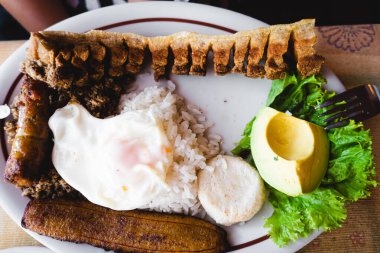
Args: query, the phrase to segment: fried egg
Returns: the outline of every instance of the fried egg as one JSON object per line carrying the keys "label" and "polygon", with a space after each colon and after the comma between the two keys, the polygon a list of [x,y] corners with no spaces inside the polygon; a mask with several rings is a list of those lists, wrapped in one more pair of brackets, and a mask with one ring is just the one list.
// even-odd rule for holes
{"label": "fried egg", "polygon": [[82,106],[76,103],[71,103],[60,109],[56,110],[49,120],[49,126],[54,136],[54,145],[52,153],[52,161],[57,171],[66,182],[81,193],[90,201],[96,204],[116,210],[132,210],[147,204],[154,198],[161,193],[169,189],[165,181],[167,172],[172,162],[172,147],[165,133],[161,123],[154,115],[151,110],[141,110],[126,112],[110,118],[102,119],[95,118]]}

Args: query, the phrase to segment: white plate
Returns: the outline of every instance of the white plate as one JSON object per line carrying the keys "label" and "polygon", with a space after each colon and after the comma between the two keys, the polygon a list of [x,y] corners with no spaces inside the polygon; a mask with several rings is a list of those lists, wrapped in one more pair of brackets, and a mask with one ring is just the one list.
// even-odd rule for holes
{"label": "white plate", "polygon": [[[227,34],[235,31],[251,29],[267,25],[257,20],[237,13],[222,9],[203,5],[195,4],[167,2],[148,2],[113,6],[93,11],[68,19],[49,28],[49,30],[61,30],[77,32],[84,32],[92,29],[101,28],[111,31],[139,33],[146,36],[165,35],[180,31],[192,31],[209,34]],[[239,75],[232,74],[221,77],[214,76],[210,62],[207,77],[181,76],[171,76],[172,80],[177,84],[178,92],[185,97],[187,101],[201,107],[205,112],[209,120],[215,123],[212,132],[221,134],[224,139],[224,150],[229,151],[239,139],[245,125],[256,113],[260,107],[264,105],[270,87],[271,81],[264,79],[252,79]],[[263,209],[250,221],[242,225],[237,225],[227,228],[230,243],[240,248],[235,252],[293,252],[298,250],[315,238],[320,232],[316,231],[313,235],[305,239],[301,239],[287,247],[280,249],[267,237],[267,230],[263,228],[264,218],[271,215],[272,210],[268,202]],[[18,69],[19,64],[24,58],[26,44],[21,47],[0,67],[0,101],[5,101],[7,94],[12,96],[20,90],[18,85],[12,92],[12,85],[19,74]],[[28,199],[21,196],[19,190],[7,183],[0,182],[0,204],[16,223],[19,224]],[[105,252],[88,245],[81,245],[59,241],[27,231],[33,237],[48,247],[59,253],[74,252]],[[343,91],[343,86],[333,73],[326,70],[325,74],[329,82],[328,88],[337,91]],[[4,163],[4,157],[0,155],[0,173],[3,173]]]}
{"label": "white plate", "polygon": [[31,247],[18,247],[1,250],[0,249],[0,253],[54,253],[54,252],[47,248],[43,247],[39,247],[35,246],[36,247],[29,246]]}

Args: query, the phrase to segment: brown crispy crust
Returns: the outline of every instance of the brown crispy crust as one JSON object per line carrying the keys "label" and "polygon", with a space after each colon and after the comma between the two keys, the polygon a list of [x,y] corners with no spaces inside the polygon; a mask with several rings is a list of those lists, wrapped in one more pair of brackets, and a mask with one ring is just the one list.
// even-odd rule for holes
{"label": "brown crispy crust", "polygon": [[292,27],[287,25],[276,25],[270,27],[270,31],[269,40],[267,51],[267,58],[266,62],[265,67],[266,76],[270,79],[277,79],[285,77],[285,73],[288,69],[288,64],[284,60],[283,56],[288,50],[288,44],[292,30]]}
{"label": "brown crispy crust", "polygon": [[152,55],[152,68],[154,71],[154,77],[156,81],[160,78],[166,75],[166,69],[168,62],[169,48],[171,41],[171,37],[169,36],[158,36],[160,37],[156,37],[148,38],[148,43],[149,49]]}
{"label": "brown crispy crust", "polygon": [[246,73],[247,70],[245,66],[246,58],[249,52],[249,50],[250,42],[251,38],[247,32],[240,32],[235,34],[235,45],[234,49],[235,49],[233,62],[234,60],[234,65],[232,69],[232,72],[242,74]]}
{"label": "brown crispy crust", "polygon": [[[152,58],[152,65],[156,80],[165,76],[170,71],[175,74],[205,75],[207,58],[210,50],[213,50],[215,75],[223,75],[231,72],[244,74],[249,77],[275,79],[283,77],[290,68],[297,69],[304,76],[319,73],[324,60],[320,55],[316,54],[314,47],[317,39],[314,30],[314,19],[306,19],[292,24],[280,25],[240,32],[233,35],[206,35],[189,32],[183,32],[170,35],[147,38],[139,35],[129,33],[125,34],[101,31],[92,31],[82,34],[52,31],[32,33],[27,57],[22,66],[22,71],[30,75],[35,79],[43,81],[56,88],[67,89],[72,85],[81,86],[105,78],[119,78],[126,75],[139,73],[144,61],[145,51],[150,51]],[[297,65],[293,67],[291,62],[284,58],[284,54],[293,54]],[[173,62],[173,66],[169,66],[169,62]]]}
{"label": "brown crispy crust", "polygon": [[[246,76],[256,78],[261,78],[265,77],[266,71],[263,65],[260,64],[261,59],[263,59],[265,51],[265,48],[268,43],[268,37],[270,33],[271,29],[269,28],[260,28],[262,29],[257,29],[249,33],[250,38],[249,49],[247,64],[247,69]],[[267,78],[271,78],[272,77],[269,72]]]}
{"label": "brown crispy crust", "polygon": [[190,43],[187,37],[191,34],[188,32],[179,32],[181,33],[174,34],[172,35],[172,39],[170,45],[170,47],[172,51],[174,59],[174,61],[172,69],[172,73],[178,75],[182,75],[189,74],[191,64],[190,57]]}
{"label": "brown crispy crust", "polygon": [[199,252],[210,253],[225,252],[227,248],[226,232],[217,226],[197,218],[186,216],[151,212],[138,210],[134,211],[116,211],[99,206],[83,200],[74,200],[56,199],[54,200],[34,200],[28,203],[21,222],[22,226],[39,234],[61,240],[79,243],[86,243],[109,250],[113,250],[117,252]]}
{"label": "brown crispy crust", "polygon": [[100,82],[104,79],[113,78],[120,78],[132,74],[138,74],[141,70],[147,45],[147,39],[141,36],[128,33],[124,34],[109,32],[97,31],[93,31],[83,34],[78,34],[69,32],[51,31],[42,31],[44,32],[32,33],[26,59],[22,64],[21,71],[29,75],[34,79],[42,81],[47,83],[54,88],[61,89],[70,89],[71,86],[84,86],[96,82]]}
{"label": "brown crispy crust", "polygon": [[232,36],[224,35],[221,35],[217,36],[213,36],[211,41],[212,49],[214,56],[214,71],[216,75],[224,75],[230,72],[230,68],[229,63],[231,54],[231,50],[232,50],[235,43],[235,38]]}
{"label": "brown crispy crust", "polygon": [[308,76],[319,73],[324,62],[324,58],[320,55],[316,54],[314,47],[317,41],[314,29],[315,21],[313,20],[302,20],[293,24],[294,29],[292,34],[294,43],[294,54],[296,58],[297,64],[297,68],[302,76]]}

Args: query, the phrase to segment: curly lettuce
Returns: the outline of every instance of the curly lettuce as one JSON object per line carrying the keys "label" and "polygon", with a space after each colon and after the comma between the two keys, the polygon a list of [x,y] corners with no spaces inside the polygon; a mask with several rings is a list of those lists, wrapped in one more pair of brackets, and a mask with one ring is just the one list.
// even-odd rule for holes
{"label": "curly lettuce", "polygon": [[265,221],[265,227],[269,228],[269,234],[273,241],[280,247],[282,247],[293,241],[295,241],[301,237],[306,237],[311,234],[314,230],[322,228],[326,231],[342,226],[341,225],[346,218],[346,210],[344,206],[344,197],[334,189],[329,188],[320,187],[311,193],[297,197],[290,197],[272,188],[269,189],[270,195],[269,200],[274,209],[273,214]]}
{"label": "curly lettuce", "polygon": [[328,131],[328,137],[330,141],[330,157],[328,170],[322,182],[323,187],[333,187],[343,195],[348,201],[354,201],[371,196],[370,188],[376,186],[377,184],[376,180],[374,180],[376,172],[373,158],[372,141],[369,130],[364,130],[362,123],[356,123],[352,121],[345,127],[335,129]]}
{"label": "curly lettuce", "polygon": [[[266,219],[265,227],[269,228],[269,235],[280,248],[302,237],[308,237],[315,229],[322,229],[327,231],[340,227],[346,218],[346,211],[345,204],[350,201],[356,201],[370,196],[370,188],[376,186],[374,157],[372,147],[372,140],[369,130],[365,130],[362,123],[351,122],[344,127],[328,130],[328,136],[330,143],[330,157],[327,171],[319,188],[309,194],[296,197],[290,197],[268,186],[269,200],[274,209],[272,216]],[[303,78],[298,75],[287,75],[284,79],[274,80],[267,101],[267,105],[279,111],[290,111],[293,116],[304,119],[321,126],[325,126],[324,117],[320,115],[327,108],[318,108],[319,104],[334,96],[334,92],[327,91],[322,86],[327,82],[322,76],[318,75]],[[250,136],[254,118],[247,126],[243,132],[242,139],[232,151],[233,154],[241,156],[254,165],[250,151]]]}

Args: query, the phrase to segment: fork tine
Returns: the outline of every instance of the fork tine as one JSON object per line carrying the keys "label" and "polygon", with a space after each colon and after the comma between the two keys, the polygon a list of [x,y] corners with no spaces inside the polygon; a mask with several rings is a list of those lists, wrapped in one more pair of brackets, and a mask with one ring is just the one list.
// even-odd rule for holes
{"label": "fork tine", "polygon": [[363,114],[361,114],[350,118],[352,119],[356,121],[356,122],[360,122],[365,120],[369,118],[368,116],[368,112]]}
{"label": "fork tine", "polygon": [[329,110],[326,111],[320,114],[319,117],[326,116],[324,115],[329,115],[333,114],[337,112],[344,111],[346,108],[346,104],[340,104],[342,105],[338,105]]}
{"label": "fork tine", "polygon": [[335,128],[337,128],[345,126],[349,124],[349,120],[347,118],[346,120],[340,121],[332,124],[325,127],[325,130],[329,130]]}
{"label": "fork tine", "polygon": [[350,101],[354,100],[361,96],[366,94],[368,91],[369,88],[372,92],[374,90],[372,85],[362,85],[350,89],[338,94],[337,94],[333,97],[327,100],[323,103],[318,106],[317,107],[317,108],[321,108],[332,105],[338,102],[345,101],[347,102]]}
{"label": "fork tine", "polygon": [[347,102],[348,100],[351,101],[357,98],[357,96],[353,95],[355,96],[349,97],[352,95],[348,92],[342,92],[327,100],[323,103],[317,106],[317,108],[321,108],[329,106],[337,103],[338,102],[346,101]]}
{"label": "fork tine", "polygon": [[326,119],[325,122],[329,123],[330,122],[340,118],[345,118],[350,119],[357,116],[364,114],[365,114],[365,112],[363,108],[358,109],[360,108],[355,107],[354,109],[347,110],[336,114],[332,116],[331,117]]}
{"label": "fork tine", "polygon": [[[323,108],[327,106],[331,106],[334,108],[322,109],[325,111],[321,113],[320,112],[319,116],[323,116],[327,126],[325,129],[330,129],[343,126],[349,123],[349,120],[362,121],[380,113],[380,97],[375,86],[371,85],[361,85],[339,94],[327,100],[317,108]],[[342,102],[344,101],[347,103],[337,104],[337,102]]]}
{"label": "fork tine", "polygon": [[330,115],[339,112],[348,110],[353,109],[362,105],[362,103],[361,102],[357,102],[357,100],[353,100],[349,102],[344,104],[338,105],[329,110],[328,110],[324,112],[319,115],[321,118],[321,116]]}

